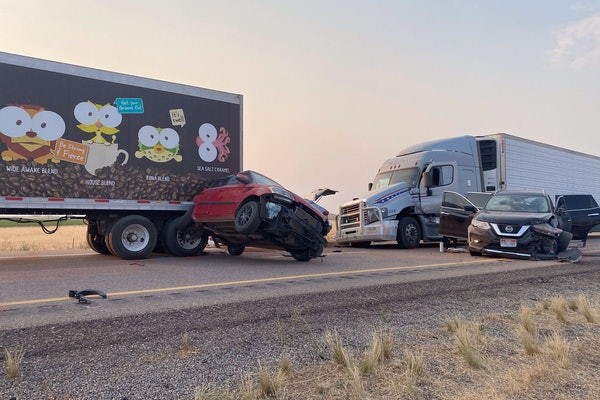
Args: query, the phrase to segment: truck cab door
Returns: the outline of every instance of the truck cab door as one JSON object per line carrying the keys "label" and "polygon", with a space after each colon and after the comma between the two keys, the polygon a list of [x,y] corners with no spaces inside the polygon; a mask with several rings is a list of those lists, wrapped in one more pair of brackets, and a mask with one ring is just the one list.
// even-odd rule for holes
{"label": "truck cab door", "polygon": [[421,211],[425,214],[433,214],[438,215],[442,201],[442,196],[444,191],[450,191],[455,190],[458,183],[456,177],[457,170],[455,162],[445,162],[443,163],[431,163],[424,171],[420,186]]}

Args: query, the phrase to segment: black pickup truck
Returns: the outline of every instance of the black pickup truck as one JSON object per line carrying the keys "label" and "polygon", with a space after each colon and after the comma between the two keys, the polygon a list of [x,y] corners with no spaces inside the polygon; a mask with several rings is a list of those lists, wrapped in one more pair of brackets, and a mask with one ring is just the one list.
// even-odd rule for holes
{"label": "black pickup truck", "polygon": [[556,196],[556,209],[565,208],[571,217],[572,221],[571,232],[573,235],[573,240],[582,240],[585,244],[588,234],[595,226],[600,225],[600,207],[592,195],[588,194],[569,194]]}

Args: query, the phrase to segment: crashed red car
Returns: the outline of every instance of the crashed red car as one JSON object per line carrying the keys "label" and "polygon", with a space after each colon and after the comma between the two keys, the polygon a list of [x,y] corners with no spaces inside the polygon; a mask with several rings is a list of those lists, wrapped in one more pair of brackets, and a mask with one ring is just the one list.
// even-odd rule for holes
{"label": "crashed red car", "polygon": [[325,237],[332,227],[327,218],[328,212],[321,207],[287,190],[276,182],[254,171],[243,171],[217,180],[209,187],[194,197],[193,220],[212,235],[214,239],[226,243],[230,255],[241,255],[248,244],[255,247],[282,248],[289,252],[297,261],[308,261],[312,258],[320,256],[327,243]]}

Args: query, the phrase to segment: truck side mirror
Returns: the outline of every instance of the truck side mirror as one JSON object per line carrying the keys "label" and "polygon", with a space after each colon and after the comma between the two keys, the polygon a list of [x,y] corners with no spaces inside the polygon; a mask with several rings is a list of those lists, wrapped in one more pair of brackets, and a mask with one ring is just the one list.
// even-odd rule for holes
{"label": "truck side mirror", "polygon": [[424,171],[422,174],[422,184],[427,188],[431,187],[431,178],[432,180],[431,172],[429,171]]}
{"label": "truck side mirror", "polygon": [[368,191],[371,191],[373,186],[373,183],[371,182],[369,183],[368,184]]}
{"label": "truck side mirror", "polygon": [[432,182],[432,176],[430,171],[424,171],[422,174],[422,182],[423,186],[426,188],[426,195],[430,197],[432,193],[430,189]]}

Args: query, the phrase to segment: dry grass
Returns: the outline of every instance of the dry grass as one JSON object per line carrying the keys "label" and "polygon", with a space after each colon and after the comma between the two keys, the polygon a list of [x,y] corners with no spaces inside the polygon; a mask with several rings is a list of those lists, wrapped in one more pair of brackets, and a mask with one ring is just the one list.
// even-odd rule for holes
{"label": "dry grass", "polygon": [[597,323],[599,320],[598,311],[591,306],[590,302],[585,294],[580,293],[576,298],[577,310],[583,315],[587,322],[592,323]]}
{"label": "dry grass", "polygon": [[86,238],[87,225],[69,225],[60,227],[54,234],[46,234],[42,232],[41,228],[37,226],[0,228],[0,252],[29,251],[55,250],[76,249],[88,249]]}
{"label": "dry grass", "polygon": [[10,379],[15,379],[21,376],[22,372],[21,368],[21,364],[25,354],[25,350],[21,347],[15,351],[11,351],[5,348],[4,351],[6,372],[6,376]]}
{"label": "dry grass", "polygon": [[555,332],[547,339],[546,344],[547,351],[551,359],[555,361],[561,368],[569,368],[571,364],[571,348],[569,343],[559,332]]}
{"label": "dry grass", "polygon": [[[216,395],[206,390],[196,400],[229,399],[307,399],[355,400],[370,399],[380,400],[412,398],[467,399],[574,398],[564,395],[565,385],[577,389],[577,398],[600,398],[600,383],[593,374],[600,355],[600,332],[597,325],[577,317],[586,302],[578,300],[577,311],[566,302],[551,298],[544,302],[548,307],[539,307],[539,314],[525,304],[515,311],[517,316],[500,318],[489,315],[476,320],[464,320],[459,317],[450,318],[442,326],[449,334],[438,331],[421,332],[418,348],[411,348],[413,340],[406,342],[400,359],[395,359],[394,350],[403,342],[388,331],[376,329],[366,344],[359,363],[343,344],[343,337],[336,331],[327,331],[324,338],[330,352],[330,360],[312,365],[296,367],[293,372],[286,356],[282,357],[276,370],[270,370],[261,366],[255,376],[245,378],[235,389],[224,389]],[[567,325],[557,320],[556,309],[564,309],[564,318],[570,321]]]}
{"label": "dry grass", "polygon": [[549,309],[555,316],[558,321],[562,323],[566,323],[567,322],[566,318],[567,304],[566,300],[562,297],[553,297],[550,301]]}

